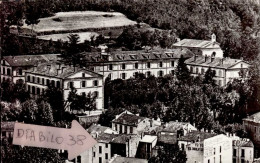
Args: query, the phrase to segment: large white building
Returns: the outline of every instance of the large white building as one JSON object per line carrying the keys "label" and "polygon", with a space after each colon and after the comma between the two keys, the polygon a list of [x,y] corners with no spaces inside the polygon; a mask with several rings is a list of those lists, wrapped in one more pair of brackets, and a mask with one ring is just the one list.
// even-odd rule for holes
{"label": "large white building", "polygon": [[65,65],[61,63],[55,62],[48,62],[50,63],[45,63],[35,66],[32,70],[25,73],[26,81],[26,87],[30,94],[35,97],[40,96],[48,87],[50,85],[57,87],[61,89],[63,94],[63,100],[66,101],[70,92],[72,87],[76,89],[78,94],[86,93],[86,95],[91,92],[96,98],[96,105],[97,109],[103,109],[103,76],[94,72],[81,68]]}

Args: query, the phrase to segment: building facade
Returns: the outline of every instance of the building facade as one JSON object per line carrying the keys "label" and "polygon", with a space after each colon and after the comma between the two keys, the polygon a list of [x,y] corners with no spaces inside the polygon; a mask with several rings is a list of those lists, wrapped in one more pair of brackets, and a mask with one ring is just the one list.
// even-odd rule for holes
{"label": "building facade", "polygon": [[96,108],[100,110],[103,109],[103,79],[102,75],[96,73],[85,69],[70,66],[66,65],[56,62],[51,62],[47,63],[40,64],[32,69],[33,70],[25,72],[26,83],[26,87],[30,94],[32,96],[36,98],[42,95],[44,91],[49,87],[47,86],[53,86],[59,88],[62,92],[63,96],[63,100],[66,101],[72,88],[76,88],[77,94],[81,94],[86,93],[84,94],[92,93],[92,96],[96,96]]}
{"label": "building facade", "polygon": [[1,82],[8,79],[15,83],[19,81],[21,81],[25,82],[25,72],[29,70],[35,66],[33,65],[41,64],[39,63],[44,63],[57,60],[59,54],[45,54],[41,55],[32,55],[12,56],[3,56],[3,58],[1,60],[1,67],[0,65],[1,71]]}
{"label": "building facade", "polygon": [[240,139],[239,137],[234,139],[233,140],[233,163],[253,163],[254,159],[254,146],[252,142],[248,139]]}
{"label": "building facade", "polygon": [[254,150],[255,158],[256,158],[260,157],[260,112],[259,112],[257,113],[256,113],[244,119],[243,120],[243,124],[245,129],[248,133],[250,138],[254,144],[255,152]]}

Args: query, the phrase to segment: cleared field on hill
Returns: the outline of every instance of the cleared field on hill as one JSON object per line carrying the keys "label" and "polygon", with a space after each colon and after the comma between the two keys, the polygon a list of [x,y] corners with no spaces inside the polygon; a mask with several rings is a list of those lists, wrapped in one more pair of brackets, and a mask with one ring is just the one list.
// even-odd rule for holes
{"label": "cleared field on hill", "polygon": [[[75,12],[59,12],[55,14],[55,16],[45,18],[41,18],[39,23],[38,24],[34,26],[34,31],[37,32],[42,32],[61,31],[78,30],[92,28],[101,28],[118,27],[131,25],[135,25],[137,23],[134,21],[130,20],[124,15],[120,13],[116,12],[109,12],[87,11],[77,11]],[[23,28],[27,28],[31,29],[31,27],[24,23],[24,24]]]}
{"label": "cleared field on hill", "polygon": [[57,34],[45,35],[41,36],[37,36],[37,38],[45,40],[48,40],[53,39],[51,40],[56,41],[60,39],[61,40],[65,42],[65,41],[69,41],[68,36],[71,34],[75,34],[79,35],[79,43],[83,43],[86,40],[90,40],[88,41],[92,40],[90,39],[92,36],[97,37],[99,34],[95,32],[80,32],[76,33],[67,33]]}

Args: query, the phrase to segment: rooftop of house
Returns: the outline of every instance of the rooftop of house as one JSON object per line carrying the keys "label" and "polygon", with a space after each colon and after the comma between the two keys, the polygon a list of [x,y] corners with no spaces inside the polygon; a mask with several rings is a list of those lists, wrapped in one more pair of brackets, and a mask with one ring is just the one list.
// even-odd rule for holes
{"label": "rooftop of house", "polygon": [[160,134],[158,137],[158,143],[169,144],[176,144],[177,142],[177,133],[175,133],[171,135],[169,134]]}
{"label": "rooftop of house", "polygon": [[233,146],[242,147],[254,147],[254,145],[252,141],[250,140],[243,140],[239,139],[241,140],[233,140]]}
{"label": "rooftop of house", "polygon": [[97,142],[102,143],[109,143],[115,138],[119,136],[115,134],[101,133],[103,134],[98,135],[98,137],[94,139],[98,140],[97,141]]}
{"label": "rooftop of house", "polygon": [[146,118],[145,117],[141,117],[133,114],[130,114],[124,113],[120,115],[120,116],[116,118],[111,122],[123,124],[131,126],[136,126],[142,121]]}
{"label": "rooftop of house", "polygon": [[8,131],[6,130],[10,131],[13,131],[14,129],[15,122],[13,121],[4,121],[2,122],[1,123],[1,130],[4,131]]}
{"label": "rooftop of house", "polygon": [[70,76],[79,72],[84,72],[85,74],[89,74],[84,77],[84,78],[95,77],[101,77],[103,76],[99,74],[83,68],[66,65],[62,63],[56,61],[52,62],[44,63],[37,65],[38,66],[33,69],[33,71],[28,71],[31,73],[47,76],[62,78],[65,78]]}
{"label": "rooftop of house", "polygon": [[234,65],[242,61],[243,60],[238,59],[224,58],[213,57],[215,58],[213,59],[212,60],[210,56],[204,56],[200,55],[202,56],[194,56],[186,60],[185,63],[191,65],[197,65],[209,67],[215,67],[224,68],[226,69],[233,66]]}
{"label": "rooftop of house", "polygon": [[125,144],[132,138],[137,136],[138,135],[124,134],[118,134],[120,135],[116,135],[111,141],[112,143],[121,144]]}
{"label": "rooftop of house", "polygon": [[101,133],[105,133],[106,130],[110,129],[113,130],[109,127],[103,126],[95,124],[92,124],[87,130],[89,134],[91,134],[94,133],[92,134],[99,132],[97,133],[103,134]]}
{"label": "rooftop of house", "polygon": [[[158,128],[158,131],[165,132],[174,132],[174,133],[181,129],[186,129],[190,124],[187,122],[180,122],[170,121],[170,122],[165,124],[165,125]],[[195,126],[194,129],[195,131]]]}
{"label": "rooftop of house", "polygon": [[182,136],[177,140],[181,141],[196,142],[204,141],[204,140],[215,136],[218,134],[203,132],[197,131],[193,131],[188,133],[184,136]]}
{"label": "rooftop of house", "polygon": [[15,66],[13,67],[20,66],[31,66],[36,65],[40,63],[48,62],[57,60],[60,54],[44,54],[40,55],[28,55],[12,56],[3,56],[3,59],[11,65],[9,66]]}
{"label": "rooftop of house", "polygon": [[124,157],[116,155],[117,156],[113,156],[109,162],[110,163],[148,163],[148,160],[144,159],[136,158],[128,157]]}
{"label": "rooftop of house", "polygon": [[220,48],[219,44],[216,42],[214,42],[210,40],[205,40],[189,39],[184,39],[172,45],[174,46],[183,47],[198,48],[207,48],[211,45],[213,45],[217,48]]}
{"label": "rooftop of house", "polygon": [[250,116],[244,119],[244,120],[253,121],[259,123],[260,123],[260,112],[256,112],[258,113],[253,114]]}
{"label": "rooftop of house", "polygon": [[106,54],[102,54],[106,57],[110,57],[110,59],[106,58],[101,58],[101,57],[100,53],[86,52],[80,53],[83,55],[85,55],[86,60],[90,61],[91,62],[103,62],[112,61],[116,62],[125,61],[146,60],[153,60],[166,59],[175,58],[177,59],[181,57],[181,55],[185,58],[189,58],[193,56],[195,54],[186,48],[180,49],[176,48],[178,49],[159,50],[154,50],[148,51],[144,50],[134,51],[117,51],[111,52],[105,55]]}

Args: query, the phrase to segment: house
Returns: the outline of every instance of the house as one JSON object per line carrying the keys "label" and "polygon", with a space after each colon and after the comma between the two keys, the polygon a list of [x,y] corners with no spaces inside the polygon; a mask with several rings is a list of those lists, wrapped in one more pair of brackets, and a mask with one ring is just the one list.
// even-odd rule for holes
{"label": "house", "polygon": [[48,62],[57,60],[60,54],[44,54],[40,55],[29,55],[9,56],[3,56],[1,60],[1,82],[5,80],[9,79],[14,83],[21,81],[25,82],[25,71],[29,70],[36,65],[40,64],[41,63],[46,63]]}
{"label": "house", "polygon": [[156,146],[157,142],[157,136],[151,135],[145,135],[139,142],[139,143],[136,155],[137,158],[150,159],[153,155],[153,148]]}
{"label": "house", "polygon": [[233,163],[253,163],[254,159],[254,146],[252,141],[248,139],[242,139],[236,136],[237,137],[232,137],[233,143]]}
{"label": "house", "polygon": [[11,143],[12,141],[14,129],[15,122],[13,121],[4,121],[2,122],[1,123],[1,141],[3,141],[5,139],[9,141]]}
{"label": "house", "polygon": [[173,43],[173,47],[180,48],[187,48],[193,52],[197,54],[202,54],[202,56],[211,56],[213,53],[215,56],[216,57],[223,58],[223,51],[221,48],[219,43],[217,42],[216,41],[216,35],[214,34],[211,35],[211,40],[203,40],[189,39],[185,39],[181,40],[174,44]]}
{"label": "house", "polygon": [[250,66],[250,64],[243,60],[239,59],[224,58],[218,57],[213,56],[215,55],[209,56],[200,56],[196,55],[186,60],[185,62],[190,71],[192,76],[204,75],[206,71],[210,68],[211,70],[215,72],[215,76],[213,79],[217,85],[222,86],[224,86],[229,82],[235,79],[240,78],[239,72],[242,70],[246,71]]}
{"label": "house", "polygon": [[244,128],[248,133],[250,138],[254,144],[255,152],[254,150],[255,158],[259,158],[260,156],[260,112],[258,112],[254,114],[243,119],[243,124]]}
{"label": "house", "polygon": [[188,133],[186,136],[182,136],[178,141],[179,148],[186,151],[187,157],[187,163],[212,163],[216,162],[227,163],[231,163],[232,161],[232,140],[228,137],[227,136],[222,134],[218,135],[212,133],[208,133],[196,131]]}
{"label": "house", "polygon": [[148,160],[144,159],[129,157],[123,157],[118,155],[114,155],[109,161],[108,163],[148,163]]}
{"label": "house", "polygon": [[89,53],[85,52],[81,54],[85,56],[86,61],[93,71],[103,75],[105,80],[108,76],[111,80],[118,79],[128,79],[135,76],[138,73],[143,73],[148,77],[152,75],[156,77],[161,77],[168,74],[173,74],[179,59],[182,55],[185,58],[191,58],[194,54],[190,50],[183,48],[185,49],[178,49],[158,50],[154,50],[148,51],[144,50],[136,51],[116,51],[108,53],[103,52],[101,53]]}
{"label": "house", "polygon": [[92,96],[96,97],[96,108],[99,110],[103,109],[103,76],[89,70],[82,68],[65,65],[59,62],[49,62],[47,63],[43,63],[36,66],[30,71],[26,71],[25,75],[26,79],[26,87],[31,96],[36,98],[40,96],[49,86],[53,86],[59,88],[62,92],[63,96],[63,100],[66,101],[72,88],[76,88],[77,94],[81,94],[86,93],[84,94],[92,93]]}
{"label": "house", "polygon": [[128,134],[138,134],[140,135],[144,133],[147,127],[149,128],[149,126],[152,127],[154,126],[153,121],[154,120],[145,117],[141,117],[137,115],[135,115],[130,112],[127,112],[127,111],[115,116],[117,117],[113,120],[112,121],[112,129],[113,129],[119,132],[120,135],[121,133]]}
{"label": "house", "polygon": [[[193,131],[197,131],[197,130],[194,126],[187,122],[169,121],[171,122],[169,122],[162,126],[157,129],[157,132],[161,135],[173,135],[178,133],[179,136],[181,134],[181,136],[185,135],[190,132]],[[181,133],[179,134],[179,132],[183,132]]]}

